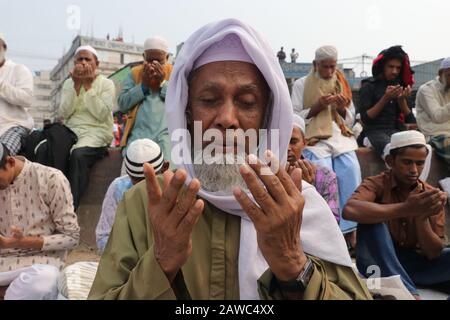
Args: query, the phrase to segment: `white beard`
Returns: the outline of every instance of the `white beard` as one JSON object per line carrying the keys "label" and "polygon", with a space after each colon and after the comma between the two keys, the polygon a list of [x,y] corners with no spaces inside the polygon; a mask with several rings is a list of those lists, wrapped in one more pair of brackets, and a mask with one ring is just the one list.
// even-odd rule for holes
{"label": "white beard", "polygon": [[[207,154],[202,155],[202,153],[196,153],[193,166],[196,178],[200,180],[203,190],[211,192],[218,192],[226,194],[232,193],[233,188],[238,187],[245,190],[247,187],[239,171],[240,166],[245,162],[243,155],[229,153],[221,154],[218,156],[213,157]],[[199,159],[202,157],[203,155],[203,159]],[[202,163],[200,164],[194,164],[196,163]]]}

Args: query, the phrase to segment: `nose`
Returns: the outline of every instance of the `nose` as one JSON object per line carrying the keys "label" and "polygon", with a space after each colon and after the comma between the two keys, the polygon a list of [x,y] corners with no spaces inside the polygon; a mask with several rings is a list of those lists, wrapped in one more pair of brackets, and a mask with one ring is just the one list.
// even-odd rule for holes
{"label": "nose", "polygon": [[413,175],[417,175],[418,171],[417,165],[416,164],[412,164],[410,167],[410,174]]}
{"label": "nose", "polygon": [[231,129],[235,130],[239,128],[239,122],[238,118],[237,109],[232,100],[228,98],[225,102],[218,111],[219,111],[215,119],[215,127],[221,130]]}

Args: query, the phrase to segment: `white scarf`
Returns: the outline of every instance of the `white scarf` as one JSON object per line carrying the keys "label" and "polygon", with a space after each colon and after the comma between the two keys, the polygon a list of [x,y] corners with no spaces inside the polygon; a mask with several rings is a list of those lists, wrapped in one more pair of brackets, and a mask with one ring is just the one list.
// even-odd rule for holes
{"label": "white scarf", "polygon": [[[267,42],[260,33],[249,26],[236,19],[227,19],[206,25],[192,34],[184,44],[176,60],[169,84],[166,100],[166,117],[170,134],[180,128],[187,128],[185,112],[188,101],[188,86],[187,79],[197,58],[213,44],[221,40],[228,34],[236,34],[240,39],[243,46],[268,83],[273,95],[272,113],[268,125],[268,130],[279,129],[280,164],[285,164],[287,156],[287,148],[292,134],[292,118],[293,110],[287,85],[281,68],[276,56]],[[330,262],[346,266],[351,266],[351,262],[344,239],[328,206],[313,187],[303,182],[303,194],[306,203],[303,213],[303,221],[301,231],[301,239],[304,252]],[[227,195],[210,192],[200,189],[199,196],[225,212],[242,217],[239,254],[239,283],[241,299],[259,299],[257,288],[257,280],[268,267],[268,266],[257,245],[256,231],[252,222],[231,193]],[[186,185],[195,177],[193,165],[185,163],[177,166],[186,170],[188,175]],[[270,139],[262,139],[259,148],[259,157],[263,159],[263,152],[272,146]],[[172,141],[173,146],[177,145],[177,141]]]}

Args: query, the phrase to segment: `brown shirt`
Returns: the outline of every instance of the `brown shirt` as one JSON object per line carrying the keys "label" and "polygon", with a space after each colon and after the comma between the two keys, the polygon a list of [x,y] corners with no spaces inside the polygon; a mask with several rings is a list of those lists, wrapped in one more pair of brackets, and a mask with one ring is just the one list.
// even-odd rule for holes
{"label": "brown shirt", "polygon": [[[365,179],[352,196],[351,199],[365,201],[374,202],[380,204],[392,204],[406,201],[406,196],[401,194],[394,177],[389,170],[379,175],[371,177]],[[418,249],[419,247],[414,218],[405,217],[386,221],[393,240],[396,245],[405,248],[413,248]],[[429,218],[430,225],[435,234],[443,239],[445,234],[444,228],[445,226],[445,212],[443,207],[440,213]],[[419,180],[418,186],[410,193],[418,193],[423,190],[427,191],[435,188],[425,182]]]}

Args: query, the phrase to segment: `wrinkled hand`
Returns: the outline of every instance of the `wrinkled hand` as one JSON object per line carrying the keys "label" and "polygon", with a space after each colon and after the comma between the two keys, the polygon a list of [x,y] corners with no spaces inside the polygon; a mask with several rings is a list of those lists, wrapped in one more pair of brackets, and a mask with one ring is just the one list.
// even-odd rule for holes
{"label": "wrinkled hand", "polygon": [[[235,197],[254,224],[256,230],[258,245],[276,278],[282,281],[290,281],[297,277],[307,260],[302,248],[300,240],[300,231],[305,200],[301,194],[302,171],[296,168],[290,177],[284,168],[279,168],[276,174],[266,174],[270,169],[253,155],[249,155],[248,160],[249,164],[244,164],[240,169],[241,174],[256,202],[252,201],[242,189],[236,188],[233,193]],[[270,151],[266,152],[273,167],[279,167],[278,161]],[[261,181],[266,188],[262,187]]]}
{"label": "wrinkled hand", "polygon": [[320,98],[319,99],[318,104],[321,108],[322,110],[326,108],[327,106],[332,104],[334,103],[336,99],[335,95],[329,94],[327,95],[325,95]]}
{"label": "wrinkled hand", "polygon": [[148,214],[152,226],[154,241],[153,249],[155,257],[171,283],[180,269],[188,259],[192,252],[192,231],[204,209],[204,204],[202,200],[195,198],[200,188],[200,183],[197,179],[193,179],[187,188],[185,194],[180,192],[187,177],[185,170],[178,170],[174,173],[170,171],[166,171],[163,175],[163,191],[159,185],[153,167],[145,163],[144,168],[148,197]]}
{"label": "wrinkled hand", "polygon": [[349,104],[350,102],[348,98],[341,94],[339,94],[335,96],[335,100],[334,103],[336,107],[337,111],[341,112],[344,111]]}
{"label": "wrinkled hand", "polygon": [[294,170],[294,169],[298,168],[302,170],[302,179],[310,184],[314,185],[315,181],[316,172],[317,170],[316,166],[309,161],[305,159],[299,159],[293,164],[288,163],[285,170],[286,170],[289,175],[291,175]]}
{"label": "wrinkled hand", "polygon": [[152,79],[157,82],[161,83],[165,78],[165,72],[161,64],[157,61],[153,61],[151,64],[152,70]]}
{"label": "wrinkled hand", "polygon": [[388,86],[386,89],[385,93],[386,97],[390,100],[395,99],[399,97],[403,91],[403,88],[399,85],[395,85],[397,86]]}
{"label": "wrinkled hand", "polygon": [[144,85],[145,86],[149,88],[151,87],[152,71],[150,63],[149,63],[146,61],[144,61],[143,66],[143,75],[142,82]]}

